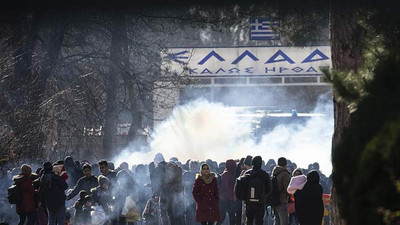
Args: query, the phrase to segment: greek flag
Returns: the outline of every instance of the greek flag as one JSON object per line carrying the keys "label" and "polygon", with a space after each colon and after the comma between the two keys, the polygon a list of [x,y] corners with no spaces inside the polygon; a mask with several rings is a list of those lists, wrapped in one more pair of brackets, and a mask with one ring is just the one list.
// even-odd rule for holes
{"label": "greek flag", "polygon": [[273,30],[273,27],[275,27],[279,24],[276,22],[269,21],[271,20],[267,18],[251,18],[250,21],[250,40],[279,40],[279,35],[277,32]]}

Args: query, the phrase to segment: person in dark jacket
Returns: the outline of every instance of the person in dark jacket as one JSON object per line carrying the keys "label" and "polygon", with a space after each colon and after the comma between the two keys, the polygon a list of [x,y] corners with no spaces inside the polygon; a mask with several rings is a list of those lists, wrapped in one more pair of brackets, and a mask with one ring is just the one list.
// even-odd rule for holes
{"label": "person in dark jacket", "polygon": [[322,186],[319,183],[319,175],[317,171],[311,171],[307,176],[307,181],[302,190],[297,190],[294,195],[295,199],[295,207],[298,220],[301,225],[320,225],[322,222],[324,207],[322,198],[323,190]]}
{"label": "person in dark jacket", "polygon": [[49,225],[55,225],[56,223],[59,225],[64,225],[66,218],[66,210],[65,203],[66,197],[64,192],[68,187],[67,183],[59,176],[53,172],[53,165],[49,162],[45,162],[43,165],[44,170],[44,174],[40,177],[40,185],[39,194],[45,202],[47,208],[49,219]]}
{"label": "person in dark jacket", "polygon": [[88,192],[87,192],[84,190],[83,190],[79,192],[80,198],[75,202],[74,206],[75,210],[74,219],[74,224],[82,224],[82,222],[84,219],[84,217],[82,213],[82,209],[85,204],[85,197],[88,196]]}
{"label": "person in dark jacket", "polygon": [[[83,176],[82,171],[80,168],[81,167],[77,167],[71,156],[67,156],[64,160],[64,166],[69,178],[67,181],[68,185],[72,187],[73,186],[76,184],[79,179]],[[78,191],[79,192],[75,194],[77,194],[80,192]]]}
{"label": "person in dark jacket", "polygon": [[67,196],[67,200],[69,200],[75,197],[79,192],[83,190],[89,193],[91,189],[97,187],[98,185],[98,181],[96,177],[92,175],[92,169],[90,165],[88,164],[84,164],[83,166],[83,170],[84,176],[79,179],[76,185],[72,190]]}
{"label": "person in dark jacket", "polygon": [[91,189],[91,194],[93,198],[93,202],[98,204],[98,205],[102,207],[106,215],[106,216],[110,216],[111,212],[110,205],[111,207],[112,201],[112,196],[110,188],[109,190],[110,184],[110,182],[108,178],[102,175],[101,174],[98,178],[98,180],[99,186],[95,188]]}
{"label": "person in dark jacket", "polygon": [[154,161],[155,168],[153,172],[153,176],[151,176],[151,180],[153,189],[153,196],[160,199],[160,207],[162,223],[163,225],[167,225],[169,223],[168,220],[168,202],[167,195],[166,197],[167,192],[165,188],[166,166],[167,164],[162,154],[158,152],[155,156]]}
{"label": "person in dark jacket", "polygon": [[278,160],[278,165],[273,169],[272,174],[277,177],[277,186],[280,193],[280,204],[276,206],[272,207],[274,211],[275,216],[274,220],[276,225],[287,225],[289,220],[288,210],[287,209],[287,205],[289,197],[289,195],[287,192],[287,188],[290,182],[290,173],[287,169],[287,162],[286,158],[282,157],[281,156]]}
{"label": "person in dark jacket", "polygon": [[160,207],[162,220],[163,224],[167,224],[168,220],[170,224],[179,225],[184,225],[184,214],[183,193],[182,174],[182,170],[177,164],[173,162],[169,162],[165,167],[165,176],[163,180],[162,189],[160,197]]}
{"label": "person in dark jacket", "polygon": [[[136,183],[129,173],[128,172],[124,170],[120,170],[117,175],[118,186],[116,187],[115,206],[115,211],[119,216],[119,224],[122,225],[127,225],[126,218],[121,215],[121,213],[125,204],[127,196],[133,196],[133,199],[138,199],[138,187]],[[128,222],[128,225],[132,225],[135,223],[131,222]]]}
{"label": "person in dark jacket", "polygon": [[13,180],[18,188],[23,199],[21,203],[16,204],[16,211],[20,218],[18,225],[23,225],[28,218],[27,225],[34,225],[36,218],[36,208],[34,199],[35,191],[32,182],[31,178],[32,170],[30,166],[25,164],[21,166],[21,173],[13,177]]}
{"label": "person in dark jacket", "polygon": [[196,224],[195,219],[196,203],[193,198],[192,193],[192,191],[197,171],[199,171],[199,163],[196,161],[190,161],[189,164],[189,171],[184,172],[182,179],[183,180],[185,209],[185,224],[188,225]]}
{"label": "person in dark jacket", "polygon": [[196,202],[196,221],[201,223],[203,225],[213,225],[215,222],[220,220],[219,199],[218,188],[216,174],[210,172],[210,167],[206,164],[202,164],[200,172],[197,176],[195,182],[192,193],[194,198]]}
{"label": "person in dark jacket", "polygon": [[225,219],[226,213],[228,213],[229,217],[229,224],[232,225],[236,224],[235,215],[235,202],[236,200],[234,192],[235,176],[236,163],[234,160],[230,159],[228,160],[227,160],[225,164],[225,168],[221,176],[221,184],[219,192],[220,200],[220,213],[221,219],[217,224],[219,225],[223,223]]}
{"label": "person in dark jacket", "polygon": [[[235,202],[235,218],[236,224],[241,224],[242,222],[242,201],[238,199]],[[235,174],[235,180],[240,176],[243,170],[245,170],[245,166],[244,163],[246,158],[241,158],[239,162],[236,167]]]}
{"label": "person in dark jacket", "polygon": [[106,177],[107,177],[110,182],[110,188],[113,193],[113,185],[115,186],[117,183],[117,172],[113,171],[114,170],[109,169],[109,165],[112,163],[108,163],[106,160],[102,160],[98,163],[100,168],[101,174]]}
{"label": "person in dark jacket", "polygon": [[155,155],[154,162],[155,167],[153,172],[151,175],[151,179],[153,191],[153,195],[156,196],[160,197],[162,192],[165,174],[165,168],[167,164],[164,159],[163,155],[160,153],[158,153]]}
{"label": "person in dark jacket", "polygon": [[[247,225],[253,225],[253,221],[257,225],[263,225],[263,219],[265,214],[266,200],[267,196],[272,192],[272,186],[271,181],[269,175],[265,171],[261,169],[262,164],[262,160],[261,156],[257,156],[252,159],[252,169],[246,171],[244,176],[249,176],[249,182],[254,179],[258,179],[263,182],[264,188],[264,192],[262,195],[261,199],[256,199],[259,201],[245,200],[246,206],[246,217]],[[251,192],[251,190],[247,190],[247,193]]]}
{"label": "person in dark jacket", "polygon": [[92,198],[90,195],[87,195],[84,200],[84,204],[82,208],[82,216],[83,220],[82,221],[82,225],[90,225],[91,223],[91,215],[93,199]]}

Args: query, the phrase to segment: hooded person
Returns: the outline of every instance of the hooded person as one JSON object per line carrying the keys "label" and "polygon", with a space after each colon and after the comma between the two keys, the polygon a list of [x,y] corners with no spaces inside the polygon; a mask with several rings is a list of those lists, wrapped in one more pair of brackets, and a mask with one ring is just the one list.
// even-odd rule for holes
{"label": "hooded person", "polygon": [[164,158],[162,154],[161,153],[157,153],[154,158],[154,162],[153,160],[155,167],[153,173],[152,172],[153,176],[152,175],[151,179],[153,190],[153,195],[156,196],[160,197],[163,188],[163,184],[165,175],[165,168],[167,163],[166,163]]}
{"label": "hooded person", "polygon": [[245,201],[246,207],[246,217],[247,225],[253,225],[254,222],[257,225],[262,225],[265,212],[266,202],[267,196],[271,193],[272,189],[271,181],[269,176],[262,168],[262,160],[261,156],[257,156],[251,159],[252,169],[246,171],[243,178],[247,178],[246,187],[246,197]]}
{"label": "hooded person", "polygon": [[319,225],[322,223],[324,208],[322,197],[323,193],[323,189],[319,182],[320,182],[320,178],[317,171],[313,170],[307,176],[307,182],[301,190],[297,190],[294,195],[295,199],[295,206],[296,210],[297,218],[300,224],[309,225]]}
{"label": "hooded person", "polygon": [[53,172],[53,165],[49,162],[45,162],[43,165],[44,170],[44,174],[40,177],[40,185],[39,194],[40,198],[44,201],[47,208],[48,214],[49,225],[55,225],[56,223],[59,225],[64,225],[66,220],[66,211],[65,202],[66,198],[65,191],[68,187],[68,184],[58,175]]}
{"label": "hooded person", "polygon": [[32,170],[29,165],[25,164],[21,166],[21,173],[13,177],[13,180],[19,191],[22,196],[22,202],[16,204],[16,211],[20,218],[18,225],[23,225],[28,218],[27,225],[34,225],[36,218],[36,205],[34,200],[35,190],[34,190],[31,178]]}
{"label": "hooded person", "polygon": [[78,181],[83,175],[82,171],[76,164],[73,160],[71,156],[67,156],[64,160],[64,163],[65,169],[70,179],[67,180],[68,185],[72,187],[73,186],[75,186]]}
{"label": "hooded person", "polygon": [[292,175],[287,191],[290,195],[289,200],[287,207],[289,215],[289,224],[298,224],[298,221],[295,210],[295,201],[294,194],[297,190],[301,190],[304,186],[307,181],[307,177],[303,174],[301,169],[299,168],[298,168],[293,171]]}
{"label": "hooded person", "polygon": [[225,162],[225,167],[223,172],[221,176],[221,184],[219,192],[220,194],[220,210],[221,220],[217,223],[218,225],[223,223],[225,219],[226,213],[228,213],[229,217],[229,222],[231,225],[236,224],[235,219],[235,202],[236,200],[234,192],[236,163],[234,160],[230,159]]}
{"label": "hooded person", "polygon": [[164,162],[165,162],[164,155],[163,157],[162,153],[157,153],[154,158],[154,163],[156,167],[157,167],[159,163]]}
{"label": "hooded person", "polygon": [[196,179],[193,187],[192,194],[196,202],[196,221],[201,223],[203,225],[213,225],[215,222],[220,220],[219,199],[218,187],[217,182],[217,175],[211,172],[209,165],[205,163],[201,165],[200,173],[196,175]]}

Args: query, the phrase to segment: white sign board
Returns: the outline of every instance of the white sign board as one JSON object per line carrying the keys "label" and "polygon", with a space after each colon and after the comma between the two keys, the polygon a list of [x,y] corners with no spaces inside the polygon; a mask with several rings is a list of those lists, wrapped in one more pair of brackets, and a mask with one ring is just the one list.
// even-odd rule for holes
{"label": "white sign board", "polygon": [[162,54],[163,61],[162,66],[163,71],[168,71],[165,75],[173,73],[184,74],[191,76],[212,76],[212,77],[244,75],[317,75],[322,74],[321,67],[331,67],[331,55],[330,46],[314,46],[310,47],[246,47],[224,48],[171,48]]}

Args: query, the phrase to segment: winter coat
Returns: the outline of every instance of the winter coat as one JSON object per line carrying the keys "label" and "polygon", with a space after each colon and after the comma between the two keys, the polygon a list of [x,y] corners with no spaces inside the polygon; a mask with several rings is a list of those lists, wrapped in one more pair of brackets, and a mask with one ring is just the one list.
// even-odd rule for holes
{"label": "winter coat", "polygon": [[87,177],[85,176],[80,178],[77,183],[76,185],[71,192],[67,197],[70,199],[74,198],[81,190],[85,190],[88,194],[89,193],[91,189],[97,187],[98,185],[98,181],[96,177],[92,175],[91,177]]}
{"label": "winter coat", "polygon": [[31,178],[23,175],[18,175],[13,177],[13,179],[21,194],[23,199],[21,203],[16,204],[16,209],[18,214],[34,212],[36,210],[35,203],[34,199],[35,191],[33,187]]}
{"label": "winter coat", "polygon": [[165,172],[166,162],[160,162],[156,168],[154,170],[153,175],[151,178],[152,185],[153,191],[153,195],[156,196],[161,196],[161,193],[164,192],[164,182]]}
{"label": "winter coat", "polygon": [[163,186],[167,194],[171,193],[179,193],[183,192],[182,175],[183,172],[181,168],[176,164],[172,162],[170,162],[166,165],[165,169],[165,173],[164,182]]}
{"label": "winter coat", "polygon": [[322,197],[323,191],[322,187],[319,183],[319,174],[315,171],[313,171],[308,174],[307,178],[307,182],[302,190],[297,190],[294,195],[295,199],[296,199],[295,203],[295,207],[298,220],[301,225],[320,225],[322,221],[323,216],[324,208]]}
{"label": "winter coat", "polygon": [[288,199],[289,195],[287,192],[287,189],[289,185],[290,181],[290,174],[288,170],[283,167],[279,166],[276,166],[273,171],[273,175],[275,176],[278,175],[277,178],[277,185],[280,192],[280,202],[283,203],[288,203]]}
{"label": "winter coat", "polygon": [[199,174],[195,181],[192,193],[194,198],[196,202],[196,222],[207,222],[218,221],[220,220],[219,199],[217,182],[217,178],[216,180],[215,176],[210,184],[206,184],[203,180]]}
{"label": "winter coat", "polygon": [[39,194],[44,201],[45,201],[47,208],[51,211],[55,211],[59,209],[60,207],[65,206],[65,202],[66,198],[65,192],[64,192],[68,187],[67,183],[59,176],[55,174],[52,172],[46,172],[40,179],[40,187]]}
{"label": "winter coat", "polygon": [[234,201],[236,200],[234,192],[235,178],[235,174],[236,164],[234,160],[227,160],[226,163],[226,168],[224,172],[222,173],[221,177],[220,196],[221,200],[230,201]]}

